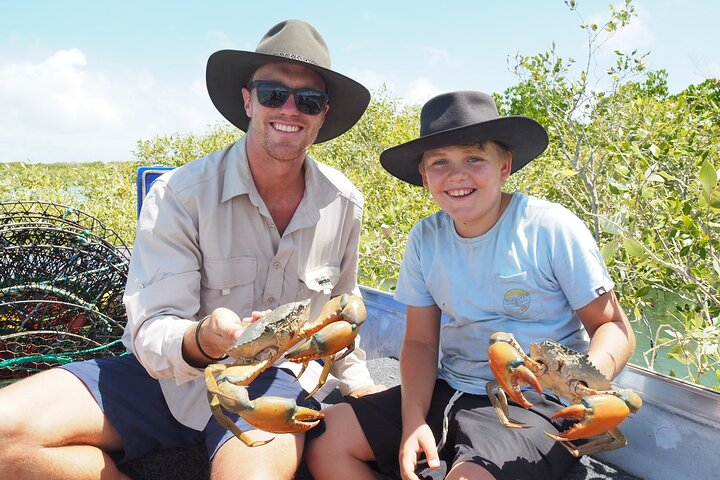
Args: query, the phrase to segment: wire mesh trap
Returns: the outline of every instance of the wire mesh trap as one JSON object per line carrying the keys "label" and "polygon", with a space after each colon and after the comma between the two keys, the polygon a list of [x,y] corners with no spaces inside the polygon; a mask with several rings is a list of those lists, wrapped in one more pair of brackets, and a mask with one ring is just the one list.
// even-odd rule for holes
{"label": "wire mesh trap", "polygon": [[122,299],[129,262],[129,250],[117,234],[93,216],[70,207],[45,202],[0,203],[0,381],[23,377],[50,367],[94,357],[120,354],[125,350],[119,341],[126,321]]}

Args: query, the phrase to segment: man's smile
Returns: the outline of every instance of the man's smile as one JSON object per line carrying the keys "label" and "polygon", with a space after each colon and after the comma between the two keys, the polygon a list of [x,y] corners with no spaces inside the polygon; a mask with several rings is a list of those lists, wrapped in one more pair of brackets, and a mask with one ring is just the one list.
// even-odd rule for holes
{"label": "man's smile", "polygon": [[294,133],[298,132],[302,129],[300,126],[294,125],[289,125],[277,122],[272,122],[271,125],[274,129],[284,132],[290,133]]}

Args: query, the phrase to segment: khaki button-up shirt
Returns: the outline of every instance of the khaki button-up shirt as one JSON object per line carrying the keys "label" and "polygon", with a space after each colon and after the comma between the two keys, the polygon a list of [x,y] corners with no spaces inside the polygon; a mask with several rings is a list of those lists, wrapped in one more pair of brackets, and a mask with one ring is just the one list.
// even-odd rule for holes
{"label": "khaki button-up shirt", "polygon": [[[159,379],[168,405],[174,416],[184,424],[199,430],[203,429],[210,416],[203,371],[186,364],[181,350],[183,334],[190,325],[219,307],[229,308],[243,318],[255,311],[270,309],[289,302],[311,298],[311,318],[315,318],[324,304],[333,296],[349,292],[359,295],[357,280],[359,235],[361,227],[363,200],[361,193],[339,172],[307,157],[305,161],[305,194],[283,236],[279,234],[268,211],[254,184],[247,160],[245,142],[243,137],[233,145],[165,174],[156,181],[144,201],[139,221],[124,299],[129,318],[122,341],[154,378]],[[364,351],[358,349],[332,367],[343,394],[373,383],[366,368]],[[308,391],[315,385],[320,367],[316,364],[300,380]],[[316,396],[320,399],[338,382],[330,381]],[[298,371],[298,365],[283,361],[280,366]]]}

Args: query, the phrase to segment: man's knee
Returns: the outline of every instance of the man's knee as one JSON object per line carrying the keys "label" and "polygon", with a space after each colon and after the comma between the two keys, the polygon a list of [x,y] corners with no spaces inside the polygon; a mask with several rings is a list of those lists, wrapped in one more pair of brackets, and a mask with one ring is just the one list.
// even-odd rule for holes
{"label": "man's knee", "polygon": [[237,479],[240,471],[242,479],[255,480],[292,480],[300,463],[303,448],[304,434],[270,434],[256,430],[245,432],[258,441],[273,438],[270,443],[257,447],[249,447],[237,438],[232,438],[220,447],[214,457],[211,464],[211,480]]}

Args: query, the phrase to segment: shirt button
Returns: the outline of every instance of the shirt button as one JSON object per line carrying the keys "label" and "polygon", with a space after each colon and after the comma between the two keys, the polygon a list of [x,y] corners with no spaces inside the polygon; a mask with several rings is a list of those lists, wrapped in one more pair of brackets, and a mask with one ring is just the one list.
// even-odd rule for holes
{"label": "shirt button", "polygon": [[269,305],[273,305],[275,302],[276,301],[274,297],[268,297],[266,301]]}
{"label": "shirt button", "polygon": [[280,262],[277,262],[277,261],[273,263],[273,266],[275,270],[278,270],[280,267]]}
{"label": "shirt button", "polygon": [[275,229],[276,227],[274,223],[270,223],[269,226],[270,229]]}

